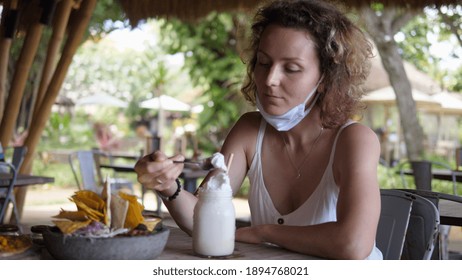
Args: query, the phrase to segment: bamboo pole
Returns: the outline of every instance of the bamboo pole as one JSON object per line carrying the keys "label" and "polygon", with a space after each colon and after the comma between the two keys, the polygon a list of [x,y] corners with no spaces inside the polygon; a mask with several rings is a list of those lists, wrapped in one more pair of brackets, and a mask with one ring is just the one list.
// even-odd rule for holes
{"label": "bamboo pole", "polygon": [[7,146],[13,135],[15,126],[28,76],[35,56],[38,48],[43,30],[43,24],[37,21],[30,24],[26,36],[19,58],[16,65],[9,94],[5,108],[4,115],[9,117],[7,118],[3,118],[0,127],[1,134],[0,135],[0,142]]}
{"label": "bamboo pole", "polygon": [[[96,5],[97,0],[83,0],[77,13],[76,16],[79,20],[76,25],[71,28],[62,52],[61,57],[54,72],[43,100],[40,106],[37,116],[34,120],[34,125],[32,125],[24,145],[28,147],[28,151],[26,155],[20,173],[30,173],[34,154],[41,135],[46,125],[50,115],[51,109],[60,90],[66,76],[74,55],[78,48],[87,28]],[[20,217],[23,211],[24,202],[26,194],[26,188],[19,188],[16,194],[16,201]]]}
{"label": "bamboo pole", "polygon": [[54,71],[58,57],[59,50],[61,45],[64,38],[67,25],[73,6],[74,0],[61,0],[58,5],[53,25],[53,32],[49,42],[46,58],[42,71],[42,75],[34,107],[33,113],[35,118],[39,112],[38,110],[45,95],[48,86]]}
{"label": "bamboo pole", "polygon": [[[17,19],[17,0],[11,0],[4,3],[2,14],[2,21],[1,26],[2,32],[0,42],[0,123],[1,123],[4,112],[5,105],[4,102],[6,95],[8,66],[9,62],[9,54],[11,47],[12,42],[12,38],[11,34],[6,33],[14,33]],[[7,27],[11,29],[13,30],[7,30]],[[7,146],[8,142],[4,144]]]}

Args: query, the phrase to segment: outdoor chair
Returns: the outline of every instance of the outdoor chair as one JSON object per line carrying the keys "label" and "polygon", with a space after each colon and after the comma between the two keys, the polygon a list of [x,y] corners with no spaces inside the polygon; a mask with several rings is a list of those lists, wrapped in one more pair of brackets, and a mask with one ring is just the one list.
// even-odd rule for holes
{"label": "outdoor chair", "polygon": [[3,174],[8,174],[9,178],[7,179],[8,183],[4,185],[0,185],[0,189],[6,190],[4,194],[0,195],[0,224],[3,224],[4,222],[7,210],[10,204],[12,205],[12,213],[15,217],[18,223],[19,216],[18,211],[14,197],[14,189],[17,173],[15,167],[11,164],[7,162],[0,162],[1,169]]}
{"label": "outdoor chair", "polygon": [[450,166],[444,163],[440,162],[424,160],[422,161],[408,161],[402,162],[399,166],[400,176],[402,180],[403,187],[406,189],[408,188],[408,184],[405,176],[406,176],[405,172],[411,168],[414,181],[416,189],[421,190],[432,191],[432,183],[433,177],[432,168],[435,166],[446,171],[451,175],[452,191],[457,196],[457,185],[456,176],[454,172]]}
{"label": "outdoor chair", "polygon": [[407,231],[402,255],[400,259],[417,260],[431,260],[435,245],[438,239],[439,229],[439,212],[433,202],[419,195],[416,194],[406,193],[412,197],[413,201],[410,220]]}
{"label": "outdoor chair", "polygon": [[[25,155],[27,151],[27,147],[25,146],[18,146],[13,148],[13,152],[11,158],[11,162],[13,166],[15,169],[16,173],[19,173],[19,171],[22,165]],[[13,205],[11,217],[12,218],[11,220],[16,222],[17,223],[19,222],[19,218],[17,209],[16,208],[16,204],[14,191],[13,189],[13,193],[9,198],[9,202]],[[0,190],[0,199],[5,199],[7,196],[8,189],[4,188]],[[4,166],[0,168],[1,172],[9,173],[7,167]],[[5,212],[4,217],[6,214]]]}
{"label": "outdoor chair", "polygon": [[404,245],[405,237],[409,221],[413,200],[411,197],[404,192],[395,190],[381,189],[381,212],[376,237],[376,245],[381,251],[385,260],[400,260]]}
{"label": "outdoor chair", "polygon": [[[94,151],[88,150],[83,150],[69,154],[69,162],[75,179],[78,187],[81,190],[90,190],[95,192],[99,194],[102,190],[103,186],[102,176],[99,168],[96,163],[95,158]],[[121,181],[114,178],[112,178],[110,182],[113,193],[125,188],[128,189],[132,193],[134,193],[133,186],[133,182],[125,182],[121,183]]]}
{"label": "outdoor chair", "polygon": [[[440,224],[439,228],[439,232],[438,241],[436,242],[434,250],[432,255],[432,259],[437,260],[441,259],[445,260],[450,258],[450,253],[448,249],[448,245],[449,233],[451,226]],[[400,190],[416,194],[425,198],[431,201],[439,211],[439,205],[441,201],[450,201],[458,203],[462,203],[462,197],[437,192],[421,190],[409,189],[400,189]],[[439,223],[443,222],[441,219]]]}
{"label": "outdoor chair", "polygon": [[13,148],[12,163],[16,170],[19,172],[20,169],[24,160],[24,158],[27,152],[27,146],[17,146]]}
{"label": "outdoor chair", "polygon": [[[93,158],[96,166],[98,183],[103,186],[104,180],[101,165],[103,162],[108,161],[109,164],[114,165],[115,163],[115,159],[110,153],[102,151],[96,148],[92,149],[93,154]],[[133,187],[133,183],[131,180],[119,177],[116,171],[113,171],[110,177],[112,186],[116,189],[127,188],[133,193],[134,192]]]}
{"label": "outdoor chair", "polygon": [[[94,156],[96,168],[100,172],[97,172],[97,176],[100,181],[102,181],[102,176],[101,167],[103,163],[108,163],[117,167],[116,158],[121,157],[110,153],[102,151],[96,148],[92,149]],[[115,185],[115,189],[122,188],[125,186],[129,186],[133,193],[133,181],[123,178],[119,178],[115,169],[112,173],[114,177],[111,179],[113,187]],[[160,215],[162,202],[161,198],[157,194],[156,192],[152,191],[155,195],[157,204],[157,208],[156,211],[157,215]],[[141,202],[144,206],[145,197],[146,193],[150,190],[143,185],[141,185]],[[138,160],[144,155],[144,150],[140,150],[139,157],[135,158]]]}
{"label": "outdoor chair", "polygon": [[[92,148],[92,149],[97,167],[102,168],[101,164],[106,165],[116,166],[120,164],[123,165],[127,165],[134,164],[140,159],[144,156],[144,149],[140,149],[138,154],[131,154],[115,153],[108,151],[103,151],[98,148]],[[119,178],[118,174],[117,169],[113,169],[112,174],[112,178]],[[126,180],[127,183],[132,181]],[[99,178],[100,180],[103,178]],[[98,172],[101,173],[103,172]]]}

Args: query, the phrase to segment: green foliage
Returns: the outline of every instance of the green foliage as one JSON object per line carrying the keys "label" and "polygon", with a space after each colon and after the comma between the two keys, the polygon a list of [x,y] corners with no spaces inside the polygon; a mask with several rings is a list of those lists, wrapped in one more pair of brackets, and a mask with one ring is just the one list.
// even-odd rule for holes
{"label": "green foliage", "polygon": [[424,14],[420,16],[414,17],[401,31],[405,36],[404,40],[400,41],[399,45],[403,59],[411,63],[421,70],[427,73],[433,71],[436,64],[434,62],[438,59],[430,55],[430,49],[431,43],[427,39],[427,34],[432,31],[431,24],[429,24],[430,19]]}
{"label": "green foliage", "polygon": [[371,4],[371,8],[376,12],[380,12],[384,10],[384,4],[379,2],[375,2]]}
{"label": "green foliage", "polygon": [[238,192],[235,196],[235,197],[244,198],[248,198],[249,193],[250,189],[250,182],[248,178],[249,177],[246,177],[243,182],[241,186],[241,187]]}
{"label": "green foliage", "polygon": [[34,163],[32,173],[35,174],[39,174],[43,176],[47,176],[52,177],[55,179],[54,185],[59,186],[63,188],[73,188],[78,189],[78,187],[69,164],[62,162],[55,162],[47,163],[44,161],[37,159]]}
{"label": "green foliage", "polygon": [[89,34],[95,41],[100,39],[114,30],[130,26],[127,20],[123,21],[124,15],[120,5],[117,0],[98,0],[97,4],[93,13],[89,26]]}
{"label": "green foliage", "polygon": [[[462,52],[462,16],[462,6],[458,5],[450,5],[444,6],[438,9],[434,7],[427,7],[424,13],[413,18],[401,31],[404,38],[399,43],[403,58],[408,61],[440,82],[446,88],[451,91],[460,91],[462,88],[462,81],[460,78],[462,71],[462,67],[454,72],[442,68],[442,56],[451,56],[458,59]],[[439,53],[431,52],[431,47],[435,42],[453,46],[449,53]]]}
{"label": "green foliage", "polygon": [[[378,169],[378,173],[379,185],[381,189],[408,188],[415,189],[415,185],[413,177],[405,174],[403,179],[399,174],[399,167],[387,168],[380,165]],[[432,190],[438,192],[450,194],[453,194],[453,183],[449,181],[437,180],[436,179],[432,181]],[[460,190],[460,183],[458,183],[459,187]]]}
{"label": "green foliage", "polygon": [[120,46],[108,38],[98,42],[87,41],[79,50],[74,59],[64,85],[64,94],[75,99],[81,97],[102,92],[129,102],[129,106],[125,111],[126,118],[137,119],[150,114],[150,110],[139,108],[139,102],[154,97],[156,93],[166,94],[174,97],[185,91],[185,88],[190,88],[189,79],[176,67],[171,66],[168,61],[168,55],[158,46],[157,35],[158,30],[155,22],[150,22],[143,27],[148,35],[137,48]]}
{"label": "green foliage", "polygon": [[237,45],[238,31],[238,24],[244,22],[243,15],[235,14],[221,14],[213,13],[199,22],[193,24],[180,22],[176,20],[164,21],[161,30],[162,44],[171,54],[183,53],[185,58],[185,66],[194,84],[204,90],[202,101],[205,109],[201,114],[199,120],[200,124],[199,139],[208,139],[209,143],[201,142],[202,148],[211,151],[219,149],[231,126],[246,109],[244,100],[239,91],[245,68],[239,56]]}
{"label": "green foliage", "polygon": [[69,114],[61,114],[53,112],[50,117],[49,122],[42,134],[42,140],[39,144],[38,151],[55,150],[59,147],[61,149],[80,147],[81,148],[91,148],[94,141],[94,136],[88,121],[88,117],[84,116],[73,117]]}
{"label": "green foliage", "polygon": [[458,92],[462,92],[462,68],[461,66],[454,74],[454,76],[452,80],[449,84],[448,87],[451,91]]}

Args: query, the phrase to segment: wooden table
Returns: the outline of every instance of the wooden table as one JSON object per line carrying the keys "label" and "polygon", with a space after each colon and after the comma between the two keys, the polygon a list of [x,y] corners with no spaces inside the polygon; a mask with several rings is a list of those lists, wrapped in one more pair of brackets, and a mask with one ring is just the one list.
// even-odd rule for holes
{"label": "wooden table", "polygon": [[462,204],[461,202],[451,201],[453,200],[440,199],[439,201],[440,223],[441,224],[446,225],[461,226],[462,228]]}
{"label": "wooden table", "polygon": [[440,224],[445,225],[462,226],[462,196],[460,196],[437,192],[424,190],[406,189],[398,189],[398,190],[410,192],[428,198],[436,200],[438,204],[438,208],[440,216]]}
{"label": "wooden table", "polygon": [[[53,183],[55,178],[50,177],[33,175],[23,174],[17,174],[15,184],[15,188],[23,188],[32,185],[39,185],[49,183]],[[23,192],[16,192],[15,197],[16,195],[16,206],[18,211],[19,217],[14,218],[13,215],[10,220],[10,223],[15,223],[20,220],[20,218],[22,215],[24,203],[24,197],[22,193],[25,195],[25,189],[22,189]],[[3,173],[4,174],[0,174],[0,187],[8,187],[10,181],[11,175]]]}
{"label": "wooden table", "polygon": [[[271,245],[260,245],[236,242],[235,247],[235,252],[232,256],[220,258],[222,259],[249,260],[308,260],[321,259],[316,257],[308,255],[305,255],[290,251]],[[168,241],[164,250],[158,259],[167,260],[205,260],[210,259],[196,255],[195,255],[192,249],[192,238],[178,228],[174,227],[170,227],[170,233]]]}
{"label": "wooden table", "polygon": [[[16,187],[24,187],[30,185],[44,184],[48,183],[52,183],[54,182],[54,178],[50,177],[31,175],[23,174],[18,174],[16,179],[15,186]],[[9,182],[9,178],[11,178],[12,177],[7,174],[0,174],[0,186],[8,186]]]}
{"label": "wooden table", "polygon": [[[270,245],[261,245],[236,242],[235,247],[235,252],[232,256],[219,258],[207,258],[195,255],[192,249],[192,238],[178,228],[176,227],[168,227],[170,231],[169,237],[166,245],[162,253],[157,259],[164,260],[202,260],[219,259],[242,260],[316,260],[321,258],[301,254]],[[49,260],[53,259],[44,246],[39,246],[34,244],[32,248],[26,252],[22,254],[7,258],[7,259],[24,260],[38,260],[42,259]]]}
{"label": "wooden table", "polygon": [[[209,172],[204,170],[199,169],[199,170],[185,168],[179,177],[183,179],[184,189],[189,192],[194,193],[197,187],[197,179],[205,177]],[[100,168],[105,168],[112,169],[116,172],[135,172],[134,168],[134,164],[100,164]]]}

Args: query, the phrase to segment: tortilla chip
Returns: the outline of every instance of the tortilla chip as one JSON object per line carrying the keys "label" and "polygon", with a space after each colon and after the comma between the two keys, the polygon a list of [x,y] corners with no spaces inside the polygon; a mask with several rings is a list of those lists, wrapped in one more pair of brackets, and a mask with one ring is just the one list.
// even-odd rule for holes
{"label": "tortilla chip", "polygon": [[66,219],[74,221],[85,221],[89,219],[85,211],[68,211],[61,209],[60,213],[59,214],[52,217],[53,218]]}
{"label": "tortilla chip", "polygon": [[67,234],[71,234],[77,230],[86,226],[90,224],[92,220],[80,221],[58,220],[53,220],[52,222],[60,229],[62,233]]}
{"label": "tortilla chip", "polygon": [[134,228],[144,221],[144,217],[142,216],[142,212],[144,209],[143,205],[139,203],[136,196],[135,195],[131,195],[123,192],[119,192],[119,196],[123,199],[129,202],[129,205],[124,225],[125,228],[133,229]]}
{"label": "tortilla chip", "polygon": [[85,212],[90,219],[94,221],[98,221],[103,222],[104,220],[104,213],[101,212],[97,210],[91,208],[87,206],[87,205],[80,201],[74,201],[74,202],[76,205],[78,210],[81,211]]}
{"label": "tortilla chip", "polygon": [[162,222],[162,219],[158,217],[153,217],[155,218],[145,218],[143,224],[147,226],[148,231],[154,231],[154,230],[158,224]]}
{"label": "tortilla chip", "polygon": [[87,190],[77,191],[72,197],[72,201],[80,201],[84,202],[87,206],[91,208],[102,212],[103,209],[105,205],[105,201],[97,194],[91,191]]}
{"label": "tortilla chip", "polygon": [[73,202],[77,204],[77,202],[85,204],[88,207],[97,211],[102,211],[103,207],[100,206],[98,202],[91,200],[87,198],[77,198],[78,197],[70,199]]}

